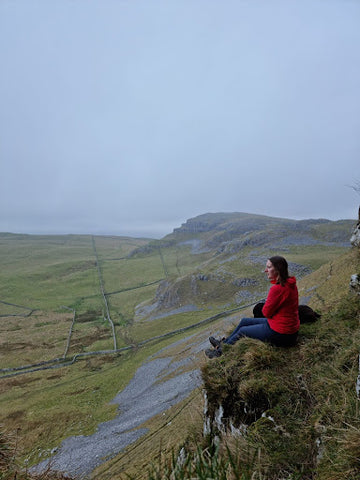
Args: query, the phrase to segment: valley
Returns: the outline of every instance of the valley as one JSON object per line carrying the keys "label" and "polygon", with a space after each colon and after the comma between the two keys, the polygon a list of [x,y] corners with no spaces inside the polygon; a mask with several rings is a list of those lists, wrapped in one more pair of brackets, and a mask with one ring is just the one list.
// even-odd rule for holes
{"label": "valley", "polygon": [[[163,385],[191,375],[195,383],[183,382],[183,389],[168,388],[175,394],[163,410],[149,409],[150,415],[125,430],[142,433],[131,448],[134,452],[119,462],[116,458],[122,450],[99,453],[101,461],[91,466],[98,469],[101,478],[113,471],[133,471],[143,467],[165,441],[167,451],[188,436],[186,428],[179,428],[190,408],[196,413],[191,423],[201,423],[202,396],[199,382],[192,376],[204,362],[203,350],[209,334],[220,331],[266,296],[268,285],[262,271],[267,257],[277,253],[288,258],[291,272],[306,283],[301,292],[303,300],[321,301],[314,294],[314,283],[306,284],[307,275],[325,266],[349,250],[349,239],[353,221],[332,222],[324,220],[295,221],[247,214],[228,214],[208,214],[192,219],[161,240],[83,235],[43,236],[0,234],[1,284],[0,310],[1,354],[0,360],[1,422],[8,430],[18,431],[23,460],[29,466],[37,464],[56,452],[63,441],[69,438],[94,435],[98,428],[118,417],[118,405],[114,399],[126,393],[137,373],[156,360],[166,365],[159,377],[153,375],[151,385]],[[154,405],[164,393],[154,393]],[[143,456],[134,453],[140,443]],[[138,415],[136,407],[131,415]]]}

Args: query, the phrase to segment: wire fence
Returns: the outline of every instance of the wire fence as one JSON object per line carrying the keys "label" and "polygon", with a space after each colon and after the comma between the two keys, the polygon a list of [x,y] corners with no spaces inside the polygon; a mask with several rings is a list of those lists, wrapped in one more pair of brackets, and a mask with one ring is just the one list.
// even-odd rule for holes
{"label": "wire fence", "polygon": [[[22,374],[35,372],[43,370],[54,369],[73,365],[76,361],[85,357],[109,355],[118,355],[126,351],[138,349],[151,342],[161,341],[166,338],[177,335],[184,332],[189,331],[213,322],[217,320],[231,315],[237,312],[255,305],[257,303],[262,301],[264,299],[260,299],[250,304],[244,305],[228,310],[220,312],[212,316],[206,318],[194,324],[171,331],[164,334],[160,335],[117,349],[85,352],[76,354],[72,357],[67,359],[65,355],[63,357],[28,365],[0,369],[0,379],[7,378]],[[74,313],[74,318],[69,333],[66,352],[67,352],[75,317],[75,310]]]}
{"label": "wire fence", "polygon": [[114,324],[111,318],[110,313],[109,307],[107,299],[105,292],[103,279],[101,271],[99,259],[98,254],[96,248],[95,239],[93,235],[92,237],[92,242],[94,254],[96,259],[96,263],[101,292],[102,295],[108,321],[111,326],[114,346],[114,351],[118,350],[117,349],[117,344],[115,328]]}
{"label": "wire fence", "polygon": [[62,306],[62,308],[70,310],[73,312],[73,317],[69,332],[67,341],[63,357],[65,359],[67,356],[70,345],[73,329],[75,322],[76,316],[76,312],[75,310],[71,308],[66,306]]}
{"label": "wire fence", "polygon": [[[117,344],[115,328],[114,324],[111,318],[109,305],[107,297],[114,294],[145,287],[159,283],[164,280],[163,279],[113,292],[105,293],[104,282],[94,236],[92,236],[92,245],[95,258],[100,289],[105,308],[107,320],[111,326],[114,348],[111,350],[101,350],[78,353],[69,357],[68,354],[70,347],[74,326],[76,322],[76,310],[70,307],[62,305],[61,308],[69,310],[73,313],[72,320],[69,330],[63,356],[45,361],[14,367],[0,368],[0,379],[44,370],[61,368],[73,365],[77,361],[86,357],[110,355],[120,355],[126,351],[138,349],[149,343],[158,341],[192,330],[233,314],[250,307],[263,300],[258,300],[250,304],[223,311],[190,325],[159,335],[144,340],[121,348],[117,348]],[[19,316],[28,317],[36,310],[30,308],[2,301],[0,303],[11,306],[28,310],[27,314],[20,314],[0,315],[1,316]],[[159,255],[162,263],[165,279],[169,276],[160,246],[159,248]]]}
{"label": "wire fence", "polygon": [[20,305],[15,304],[4,301],[0,301],[1,304],[9,306],[14,307],[28,311],[27,313],[22,313],[4,314],[0,314],[0,317],[11,317],[9,316],[18,317],[23,317],[25,318],[31,316],[31,314],[37,309],[34,309]]}

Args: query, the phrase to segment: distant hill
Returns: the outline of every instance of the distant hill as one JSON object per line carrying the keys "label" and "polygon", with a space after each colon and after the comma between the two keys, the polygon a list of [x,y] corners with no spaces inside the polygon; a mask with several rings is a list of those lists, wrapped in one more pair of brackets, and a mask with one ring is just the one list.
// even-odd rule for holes
{"label": "distant hill", "polygon": [[319,267],[341,253],[351,245],[349,240],[355,222],[351,220],[334,221],[323,219],[293,220],[239,212],[232,213],[208,213],[189,219],[170,234],[158,241],[151,242],[131,252],[131,256],[142,254],[149,254],[153,250],[161,249],[163,256],[169,255],[170,250],[174,255],[181,256],[180,250],[187,248],[192,259],[192,267],[184,271],[179,270],[176,275],[170,275],[159,285],[155,298],[140,312],[146,316],[146,312],[151,312],[151,319],[168,312],[189,308],[195,309],[210,303],[214,305],[233,305],[255,301],[265,295],[267,284],[262,274],[262,268],[269,256],[276,254],[283,255],[288,259],[291,273],[300,278]]}
{"label": "distant hill", "polygon": [[305,245],[327,243],[334,243],[348,246],[350,235],[354,225],[354,220],[344,220],[334,221],[323,219],[294,220],[246,213],[207,213],[188,220],[178,228],[174,229],[173,233],[165,237],[165,239],[180,238],[192,236],[203,238],[204,246],[211,248],[228,248],[238,250],[245,245],[251,245],[255,246],[278,243],[282,246],[286,244],[290,245]]}

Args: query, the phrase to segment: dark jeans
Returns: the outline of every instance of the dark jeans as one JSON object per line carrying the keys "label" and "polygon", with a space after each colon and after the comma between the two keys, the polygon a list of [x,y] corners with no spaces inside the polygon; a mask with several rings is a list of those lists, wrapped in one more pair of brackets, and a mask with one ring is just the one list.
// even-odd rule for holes
{"label": "dark jeans", "polygon": [[223,342],[232,345],[242,337],[248,337],[271,343],[277,346],[290,346],[295,345],[298,334],[281,334],[271,329],[266,318],[243,318],[233,332]]}

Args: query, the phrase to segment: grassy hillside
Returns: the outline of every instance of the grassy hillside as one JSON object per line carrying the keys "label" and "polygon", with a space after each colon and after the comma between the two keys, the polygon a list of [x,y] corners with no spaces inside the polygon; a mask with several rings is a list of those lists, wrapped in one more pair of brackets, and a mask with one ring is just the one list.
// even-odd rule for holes
{"label": "grassy hillside", "polygon": [[223,410],[223,425],[229,427],[229,423],[245,432],[237,441],[224,434],[222,446],[224,458],[229,457],[225,447],[226,443],[238,461],[242,472],[249,472],[249,478],[262,478],[272,480],[287,478],[295,479],[354,480],[360,478],[360,433],[359,400],[356,384],[359,371],[360,317],[360,301],[358,296],[349,292],[350,274],[360,270],[360,252],[356,249],[347,253],[305,278],[300,284],[302,290],[311,290],[311,304],[323,313],[321,320],[314,324],[303,325],[298,346],[288,349],[279,349],[248,339],[228,348],[222,357],[206,364],[203,369],[203,376],[209,403],[209,416],[213,419],[220,404]]}
{"label": "grassy hillside", "polygon": [[[265,296],[268,286],[262,272],[267,256],[277,253],[287,256],[294,274],[305,279],[306,274],[331,262],[349,250],[345,240],[350,225],[324,221],[306,224],[306,235],[302,227],[281,219],[267,219],[260,225],[252,215],[250,223],[229,227],[228,220],[234,224],[239,214],[234,214],[224,223],[222,215],[215,215],[223,223],[203,232],[177,232],[159,241],[121,237],[63,236],[37,236],[0,234],[0,326],[1,336],[0,421],[8,431],[18,432],[20,457],[31,465],[46,457],[67,436],[93,433],[99,423],[111,419],[116,413],[116,407],[108,403],[130,380],[139,366],[148,358],[177,339],[185,338],[191,333],[200,336],[188,341],[198,343],[204,334],[204,326],[146,343],[149,339],[191,326],[220,312],[248,305]],[[107,472],[132,471],[143,468],[158,453],[160,441],[167,443],[163,451],[169,451],[189,434],[183,427],[189,411],[186,402],[149,423],[150,432],[141,447],[136,446],[121,459],[103,467],[99,478],[107,478]],[[322,278],[305,284],[301,294],[308,297],[315,288],[319,297],[324,296]],[[196,396],[189,408],[194,414],[194,426],[201,422],[202,395]],[[109,353],[114,349],[113,331],[107,317],[107,309],[113,322],[118,352]],[[186,355],[186,346],[172,352],[180,358]],[[211,329],[222,329],[223,319],[211,323]],[[199,366],[204,360],[200,351],[192,361]],[[97,355],[79,357],[72,363],[74,356],[92,352]],[[170,418],[171,424],[164,431],[164,421]],[[272,231],[282,225],[282,234]],[[251,224],[257,225],[257,231],[250,231]],[[139,461],[139,450],[146,453]],[[50,362],[40,367],[39,362]]]}
{"label": "grassy hillside", "polygon": [[[244,339],[226,349],[222,357],[203,363],[202,372],[207,398],[206,418],[210,420],[205,436],[201,426],[195,422],[189,430],[188,437],[172,452],[159,453],[144,477],[150,480],[182,480],[215,478],[222,480],[250,479],[273,480],[357,480],[360,476],[359,358],[360,326],[360,298],[348,290],[349,274],[360,269],[360,251],[354,248],[317,272],[300,281],[300,289],[312,287],[314,307],[318,300],[318,287],[325,294],[321,320],[313,324],[301,325],[299,345],[288,349],[275,348],[252,339]],[[323,275],[330,270],[332,275]],[[139,478],[136,473],[131,478]]]}

